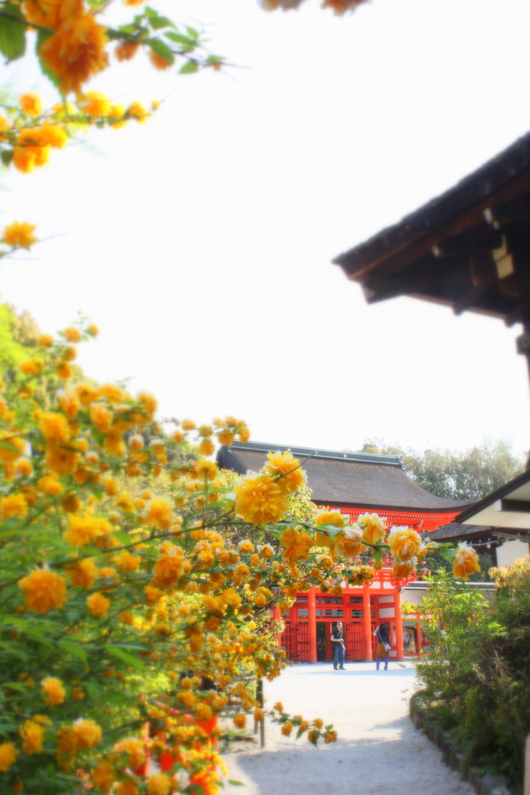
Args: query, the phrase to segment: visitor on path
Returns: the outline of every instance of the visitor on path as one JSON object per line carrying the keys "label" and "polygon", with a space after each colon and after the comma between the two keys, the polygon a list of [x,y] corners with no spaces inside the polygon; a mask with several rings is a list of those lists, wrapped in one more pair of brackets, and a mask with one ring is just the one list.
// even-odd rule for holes
{"label": "visitor on path", "polygon": [[377,639],[376,658],[376,670],[379,670],[381,661],[383,658],[385,663],[384,670],[388,670],[389,654],[390,649],[388,627],[384,624],[379,624],[374,633],[374,635]]}
{"label": "visitor on path", "polygon": [[333,666],[335,670],[339,669],[344,670],[344,657],[345,647],[343,629],[343,625],[341,621],[337,622],[332,630],[331,639],[333,650]]}

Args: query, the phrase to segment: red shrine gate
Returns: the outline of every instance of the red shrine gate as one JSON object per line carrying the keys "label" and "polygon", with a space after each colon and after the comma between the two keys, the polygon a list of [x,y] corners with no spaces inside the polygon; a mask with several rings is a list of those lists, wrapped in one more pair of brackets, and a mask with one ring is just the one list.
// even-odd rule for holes
{"label": "red shrine gate", "polygon": [[332,653],[330,636],[333,623],[341,620],[343,624],[347,660],[362,660],[369,661],[374,659],[376,642],[373,633],[378,624],[384,622],[389,628],[391,650],[390,657],[398,660],[403,659],[403,629],[399,589],[409,580],[394,581],[390,567],[377,572],[373,582],[361,587],[345,587],[341,596],[334,596],[329,593],[321,593],[317,587],[307,592],[297,594],[296,602],[282,618],[286,625],[278,641],[286,652],[289,659],[294,662],[312,662],[332,660]]}

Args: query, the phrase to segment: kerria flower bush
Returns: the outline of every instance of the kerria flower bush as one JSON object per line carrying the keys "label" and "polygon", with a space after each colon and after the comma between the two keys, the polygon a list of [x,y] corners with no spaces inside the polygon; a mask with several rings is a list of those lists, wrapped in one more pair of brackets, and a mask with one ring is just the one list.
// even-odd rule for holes
{"label": "kerria flower bush", "polygon": [[[77,343],[97,334],[97,328],[72,326],[55,338],[41,334],[32,356],[20,364],[20,377],[3,383],[0,409],[1,624],[0,659],[2,711],[0,754],[0,788],[38,794],[95,792],[124,794],[215,791],[222,764],[214,743],[219,730],[211,723],[214,716],[228,716],[237,729],[243,729],[249,717],[260,721],[265,713],[256,696],[256,679],[276,677],[285,665],[285,655],[275,641],[281,625],[270,618],[273,604],[285,611],[298,593],[318,584],[322,590],[340,595],[343,581],[357,585],[371,580],[385,550],[395,556],[396,577],[411,571],[427,549],[413,529],[396,527],[387,537],[384,520],[374,514],[361,516],[355,526],[339,511],[320,511],[312,522],[288,518],[290,497],[306,484],[303,469],[291,453],[270,453],[263,469],[228,485],[211,458],[215,445],[249,440],[247,424],[229,416],[198,427],[190,420],[157,423],[155,399],[146,392],[134,397],[116,384],[71,383],[70,363],[75,359]],[[306,734],[311,743],[335,741],[336,733],[319,718],[311,721],[287,714],[278,703],[271,712],[284,734]],[[43,410],[33,396],[38,382],[59,377],[65,383],[50,410]],[[147,776],[142,769],[148,752],[156,757],[170,755],[172,770]],[[198,456],[186,459],[178,452],[195,438]],[[266,532],[274,543],[261,543]]]}
{"label": "kerria flower bush", "polygon": [[[343,583],[360,584],[371,581],[385,551],[393,553],[395,577],[411,575],[428,548],[410,528],[395,528],[387,538],[384,520],[375,515],[363,515],[354,526],[338,510],[314,513],[300,463],[288,453],[270,454],[264,468],[239,480],[219,471],[211,458],[217,446],[249,439],[246,423],[230,417],[197,427],[191,420],[159,422],[155,399],[147,392],[132,397],[122,386],[81,381],[75,365],[78,343],[96,336],[98,328],[80,321],[55,337],[42,333],[15,375],[5,373],[0,388],[0,791],[43,795],[97,793],[125,795],[216,792],[222,768],[216,745],[216,716],[223,716],[242,732],[248,719],[262,720],[265,713],[256,693],[256,679],[276,677],[285,665],[285,655],[275,642],[282,623],[271,618],[274,605],[283,613],[299,592],[314,586],[340,595]],[[222,59],[205,52],[199,31],[176,24],[136,0],[125,0],[123,25],[105,25],[106,0],[0,0],[0,52],[14,62],[34,45],[42,71],[56,84],[60,101],[47,110],[34,92],[3,100],[0,116],[0,155],[4,164],[26,175],[47,164],[52,154],[86,131],[148,119],[150,112],[136,100],[123,107],[85,86],[93,76],[144,51],[156,69],[176,67],[181,74],[222,66]],[[333,726],[287,713],[278,703],[269,712],[284,734],[306,735],[312,743],[335,741]],[[0,241],[0,258],[32,247],[38,240],[34,224],[15,220],[4,227]],[[460,575],[473,567],[473,552],[461,551]],[[147,772],[147,754],[161,761],[162,772]],[[329,1],[326,5],[341,11],[341,3]]]}

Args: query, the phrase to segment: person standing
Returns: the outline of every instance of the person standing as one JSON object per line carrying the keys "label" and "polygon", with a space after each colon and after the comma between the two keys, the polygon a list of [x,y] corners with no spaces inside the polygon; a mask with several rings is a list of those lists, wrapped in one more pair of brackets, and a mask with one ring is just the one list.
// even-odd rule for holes
{"label": "person standing", "polygon": [[376,670],[379,670],[381,660],[385,661],[384,670],[388,670],[389,654],[390,647],[389,640],[389,635],[387,627],[385,624],[379,624],[374,633],[373,633],[377,640],[376,657]]}
{"label": "person standing", "polygon": [[335,670],[339,669],[344,670],[344,658],[345,646],[343,629],[343,625],[341,621],[338,621],[332,630],[331,636],[331,640],[333,651],[333,666]]}

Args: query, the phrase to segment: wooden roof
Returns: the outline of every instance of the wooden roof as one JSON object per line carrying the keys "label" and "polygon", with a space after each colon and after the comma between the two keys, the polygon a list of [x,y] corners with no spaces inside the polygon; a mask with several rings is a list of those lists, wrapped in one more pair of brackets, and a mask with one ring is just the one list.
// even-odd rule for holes
{"label": "wooden roof", "polygon": [[219,466],[244,474],[248,471],[257,471],[266,463],[267,452],[290,450],[302,463],[307,475],[313,501],[323,505],[341,505],[347,507],[356,507],[368,510],[388,509],[455,513],[458,509],[470,504],[441,498],[427,492],[408,477],[398,456],[340,452],[253,442],[248,444],[237,443],[220,449],[217,458]]}
{"label": "wooden roof", "polygon": [[503,541],[496,536],[492,527],[480,525],[463,525],[456,522],[451,522],[423,535],[424,541],[456,542],[461,541],[465,541],[475,546],[484,545],[499,544]]}
{"label": "wooden roof", "polygon": [[530,471],[527,470],[506,484],[482,499],[462,510],[458,517],[458,522],[464,526],[469,525],[474,521],[484,524],[488,523],[495,531],[495,535],[511,538],[521,538],[530,540]]}
{"label": "wooden roof", "polygon": [[530,273],[530,132],[454,187],[393,226],[382,231],[372,238],[335,258],[334,263],[340,265],[348,277],[362,284],[367,301],[371,303],[402,295],[414,297],[451,306],[457,315],[468,310],[503,318],[508,325],[530,321],[530,292],[527,286]]}

